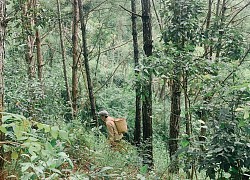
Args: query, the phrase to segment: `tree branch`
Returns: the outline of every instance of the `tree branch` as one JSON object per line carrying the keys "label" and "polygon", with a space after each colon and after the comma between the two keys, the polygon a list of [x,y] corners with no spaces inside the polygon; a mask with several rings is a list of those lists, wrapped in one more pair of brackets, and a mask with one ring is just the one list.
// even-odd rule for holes
{"label": "tree branch", "polygon": [[[240,61],[238,67],[240,67],[246,58],[250,51],[250,47],[249,47],[246,52],[245,54]],[[223,85],[229,77],[237,70],[235,68],[222,82]]]}
{"label": "tree branch", "polygon": [[250,2],[249,2],[244,6],[237,12],[236,13],[229,21],[226,26],[227,28],[229,26],[231,22],[235,19],[237,15],[241,12],[247,7],[250,5]]}
{"label": "tree branch", "polygon": [[142,18],[142,16],[127,9],[120,5],[119,4],[120,7],[131,14],[133,14],[137,16]]}

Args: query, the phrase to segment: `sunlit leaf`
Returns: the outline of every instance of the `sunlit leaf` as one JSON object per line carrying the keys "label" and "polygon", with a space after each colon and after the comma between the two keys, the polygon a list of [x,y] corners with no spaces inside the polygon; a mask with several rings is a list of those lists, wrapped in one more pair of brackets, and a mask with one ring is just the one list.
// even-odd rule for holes
{"label": "sunlit leaf", "polygon": [[52,137],[56,139],[57,139],[59,132],[59,127],[57,126],[53,126],[52,128],[51,126],[51,131],[50,132]]}
{"label": "sunlit leaf", "polygon": [[44,125],[44,129],[46,133],[50,132],[50,126],[45,124]]}
{"label": "sunlit leaf", "polygon": [[249,118],[249,107],[247,105],[244,109],[244,119],[245,119]]}
{"label": "sunlit leaf", "polygon": [[15,151],[14,150],[11,154],[11,159],[15,159],[14,160],[18,159],[18,153]]}
{"label": "sunlit leaf", "polygon": [[44,124],[40,123],[37,123],[38,130],[39,129],[41,130],[44,129]]}
{"label": "sunlit leaf", "polygon": [[0,125],[0,130],[1,132],[6,133],[7,131],[7,129],[5,127],[1,126]]}
{"label": "sunlit leaf", "polygon": [[59,130],[59,137],[64,140],[68,140],[68,132],[67,132],[63,130]]}

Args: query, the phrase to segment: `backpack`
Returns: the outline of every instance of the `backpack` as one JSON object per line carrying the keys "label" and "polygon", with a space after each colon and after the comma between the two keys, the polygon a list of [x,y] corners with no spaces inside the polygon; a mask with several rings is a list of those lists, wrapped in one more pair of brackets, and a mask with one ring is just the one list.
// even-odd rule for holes
{"label": "backpack", "polygon": [[119,134],[124,133],[126,133],[128,129],[127,127],[127,123],[125,118],[116,118],[114,121],[115,124],[118,132]]}

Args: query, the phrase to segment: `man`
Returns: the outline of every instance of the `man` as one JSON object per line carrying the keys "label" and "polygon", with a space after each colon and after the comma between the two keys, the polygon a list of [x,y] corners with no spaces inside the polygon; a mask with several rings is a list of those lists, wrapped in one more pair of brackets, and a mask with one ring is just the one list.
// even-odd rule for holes
{"label": "man", "polygon": [[115,120],[114,118],[109,116],[109,113],[105,110],[101,111],[98,114],[104,122],[106,125],[108,133],[108,138],[111,145],[113,148],[116,144],[116,142],[118,142],[122,139],[123,135],[122,133],[120,134],[119,134],[116,126],[114,120]]}

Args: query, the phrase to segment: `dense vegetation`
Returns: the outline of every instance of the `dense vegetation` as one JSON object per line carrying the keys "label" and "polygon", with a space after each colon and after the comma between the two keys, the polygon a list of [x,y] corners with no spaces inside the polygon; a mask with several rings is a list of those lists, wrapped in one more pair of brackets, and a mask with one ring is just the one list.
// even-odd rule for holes
{"label": "dense vegetation", "polygon": [[[147,179],[248,179],[250,175],[250,77],[249,34],[250,30],[249,11],[250,2],[246,0],[206,0],[144,0],[140,1],[116,0],[91,1],[71,0],[16,0],[8,1],[2,0],[1,4],[0,53],[0,98],[1,121],[0,126],[0,179]],[[115,149],[111,149],[106,139],[107,134],[104,123],[95,114],[104,108],[114,117],[123,117],[127,119],[129,129],[120,145]]]}

